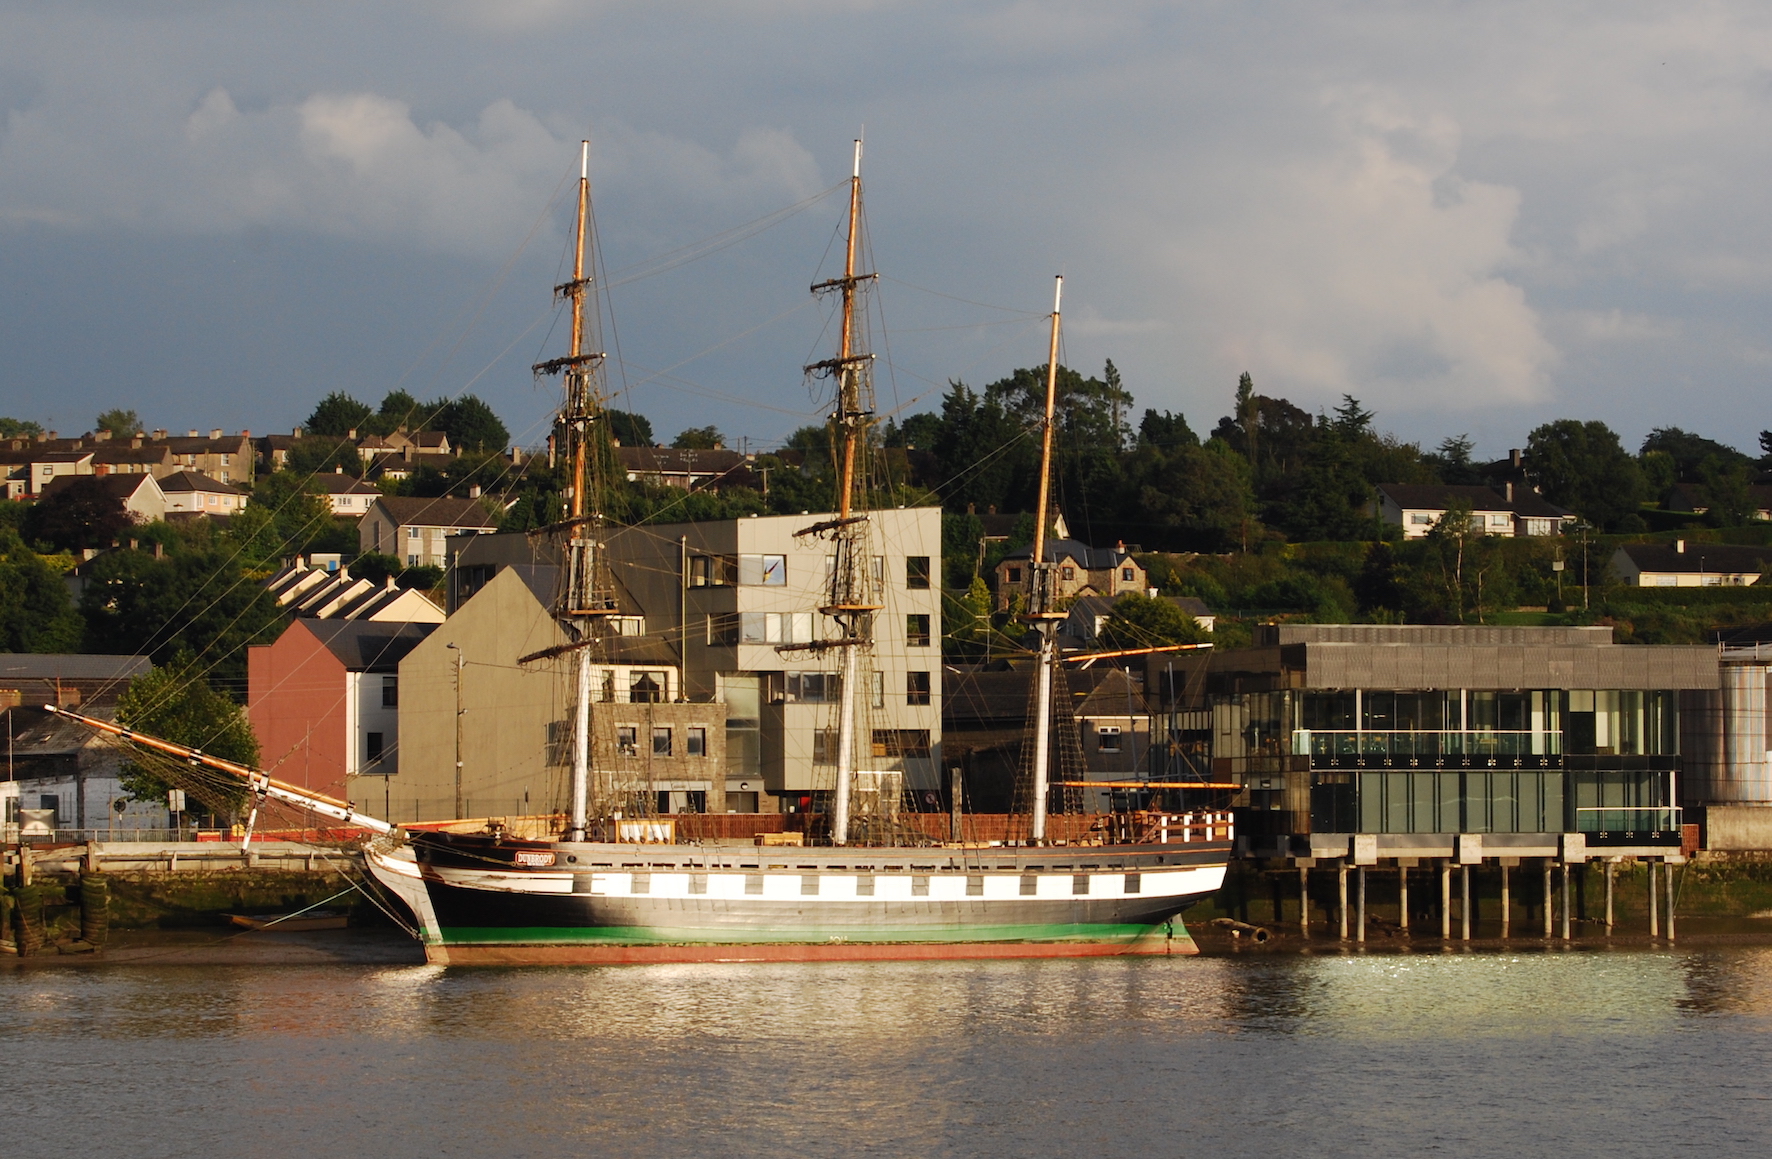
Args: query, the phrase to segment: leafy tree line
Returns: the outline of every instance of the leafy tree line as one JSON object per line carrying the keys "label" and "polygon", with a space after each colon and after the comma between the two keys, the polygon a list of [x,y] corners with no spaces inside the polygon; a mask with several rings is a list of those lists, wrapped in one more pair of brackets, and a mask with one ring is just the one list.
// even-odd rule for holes
{"label": "leafy tree line", "polygon": [[435,431],[446,433],[453,447],[493,452],[507,447],[510,437],[507,428],[488,404],[473,394],[422,402],[405,390],[397,389],[386,394],[377,409],[339,390],[326,395],[316,406],[304,425],[305,433],[316,436],[347,437],[354,429],[360,437],[372,434],[386,436],[401,430],[410,432]]}

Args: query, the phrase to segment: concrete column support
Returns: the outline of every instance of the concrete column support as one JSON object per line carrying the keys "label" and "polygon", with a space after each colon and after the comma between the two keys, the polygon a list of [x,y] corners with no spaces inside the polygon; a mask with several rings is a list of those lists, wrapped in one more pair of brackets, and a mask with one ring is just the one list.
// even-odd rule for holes
{"label": "concrete column support", "polygon": [[1510,868],[1503,864],[1500,868],[1500,900],[1501,922],[1500,931],[1503,941],[1509,937],[1511,922]]}
{"label": "concrete column support", "polygon": [[1647,874],[1649,937],[1658,938],[1660,934],[1657,889],[1657,863],[1653,861],[1646,861]]}
{"label": "concrete column support", "polygon": [[1469,866],[1460,866],[1461,888],[1461,940],[1468,942],[1471,938],[1472,928],[1471,900],[1471,874]]}
{"label": "concrete column support", "polygon": [[1408,866],[1399,865],[1399,926],[1402,933],[1407,936],[1410,926],[1408,895]]}
{"label": "concrete column support", "polygon": [[1356,938],[1357,942],[1364,943],[1366,939],[1366,895],[1367,873],[1366,867],[1362,866],[1356,869],[1357,879],[1357,915]]}
{"label": "concrete column support", "polygon": [[1347,866],[1345,862],[1340,862],[1337,868],[1338,894],[1338,909],[1339,939],[1345,941],[1348,937],[1348,895]]}
{"label": "concrete column support", "polygon": [[1300,913],[1300,933],[1302,937],[1308,938],[1310,934],[1309,895],[1309,867],[1300,866],[1299,871]]}
{"label": "concrete column support", "polygon": [[1664,863],[1664,891],[1666,899],[1666,938],[1671,944],[1675,939],[1675,914],[1676,904],[1673,865],[1669,863]]}
{"label": "concrete column support", "polygon": [[1570,887],[1571,867],[1565,861],[1560,867],[1561,877],[1561,939],[1567,942],[1571,936],[1571,891]]}
{"label": "concrete column support", "polygon": [[1451,940],[1451,870],[1450,861],[1442,861],[1440,865],[1440,937],[1444,940]]}
{"label": "concrete column support", "polygon": [[1543,937],[1549,939],[1553,933],[1553,917],[1555,909],[1553,887],[1553,866],[1550,860],[1546,859],[1543,864]]}
{"label": "concrete column support", "polygon": [[1610,859],[1605,862],[1605,925],[1607,936],[1611,936],[1614,925],[1614,907],[1615,863]]}

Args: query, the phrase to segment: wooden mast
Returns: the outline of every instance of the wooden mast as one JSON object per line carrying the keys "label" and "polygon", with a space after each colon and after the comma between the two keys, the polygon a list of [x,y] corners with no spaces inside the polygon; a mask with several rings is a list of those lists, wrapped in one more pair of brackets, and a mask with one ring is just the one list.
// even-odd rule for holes
{"label": "wooden mast", "polygon": [[564,397],[556,425],[567,442],[571,474],[567,522],[566,582],[555,614],[575,640],[576,678],[568,840],[584,840],[588,820],[592,735],[590,714],[593,651],[602,634],[602,623],[615,612],[608,584],[599,581],[604,562],[599,558],[602,513],[591,461],[596,422],[601,416],[602,399],[596,379],[606,355],[586,350],[585,302],[594,280],[584,272],[589,222],[588,140],[581,143],[581,164],[572,280],[555,287],[556,297],[571,301],[570,349],[565,357],[538,363],[532,369],[537,375],[563,373]]}
{"label": "wooden mast", "polygon": [[1044,409],[1041,464],[1027,617],[1040,635],[1037,667],[1030,838],[1037,845],[1045,842],[1050,772],[1051,727],[1056,618],[1052,580],[1054,570],[1045,558],[1061,315],[1063,277],[1055,278],[1054,308],[1051,317],[1048,369]]}
{"label": "wooden mast", "polygon": [[807,366],[806,373],[829,373],[838,383],[832,420],[841,436],[837,517],[833,522],[808,529],[800,534],[829,531],[836,551],[828,603],[820,610],[838,623],[841,636],[820,646],[842,648],[836,772],[831,815],[831,840],[838,846],[849,840],[851,788],[858,747],[857,699],[861,680],[861,652],[871,645],[871,616],[881,608],[867,586],[865,567],[867,514],[857,514],[858,455],[864,446],[873,407],[867,371],[873,355],[861,352],[856,317],[859,286],[875,276],[856,273],[861,205],[862,140],[855,140],[844,270],[842,277],[813,285],[812,292],[839,291],[842,311],[838,357]]}

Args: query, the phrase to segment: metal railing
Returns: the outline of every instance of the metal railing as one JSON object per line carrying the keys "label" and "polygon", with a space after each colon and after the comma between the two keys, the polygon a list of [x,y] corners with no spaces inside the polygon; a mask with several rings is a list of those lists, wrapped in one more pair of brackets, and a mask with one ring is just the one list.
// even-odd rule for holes
{"label": "metal railing", "polygon": [[1316,757],[1351,756],[1401,756],[1406,757],[1559,755],[1563,736],[1559,731],[1431,730],[1368,731],[1364,730],[1296,730],[1293,734],[1292,754]]}
{"label": "metal railing", "polygon": [[1657,833],[1678,832],[1682,824],[1683,814],[1681,808],[1672,806],[1626,807],[1576,807],[1576,832],[1606,834]]}

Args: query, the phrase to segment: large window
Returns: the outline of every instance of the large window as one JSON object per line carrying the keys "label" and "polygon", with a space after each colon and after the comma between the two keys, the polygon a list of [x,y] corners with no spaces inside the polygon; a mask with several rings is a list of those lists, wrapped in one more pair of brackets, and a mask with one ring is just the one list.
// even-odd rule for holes
{"label": "large window", "polygon": [[931,674],[927,671],[911,671],[907,673],[906,696],[906,704],[912,706],[928,706],[931,702]]}
{"label": "large window", "polygon": [[398,706],[398,676],[383,676],[381,687],[381,702],[383,707],[394,708]]}
{"label": "large window", "polygon": [[674,751],[673,740],[673,729],[668,726],[653,726],[652,731],[652,752],[654,756],[672,756]]}
{"label": "large window", "polygon": [[787,582],[785,555],[739,555],[738,560],[738,581],[739,585],[784,586]]}
{"label": "large window", "polygon": [[740,642],[762,644],[786,644],[811,642],[813,638],[814,613],[745,612],[740,615]]}
{"label": "large window", "polygon": [[874,729],[872,735],[872,754],[878,758],[929,758],[931,754],[930,729]]}
{"label": "large window", "polygon": [[707,729],[702,726],[691,726],[686,729],[686,755],[690,757],[705,757],[707,753]]}
{"label": "large window", "polygon": [[812,673],[788,672],[785,679],[785,700],[789,702],[808,703],[837,703],[841,694],[841,676],[835,673]]}
{"label": "large window", "polygon": [[931,560],[929,556],[908,556],[906,560],[906,587],[910,589],[923,590],[929,589],[931,585]]}
{"label": "large window", "polygon": [[930,615],[923,613],[913,613],[906,616],[906,644],[911,647],[929,647],[931,642]]}

